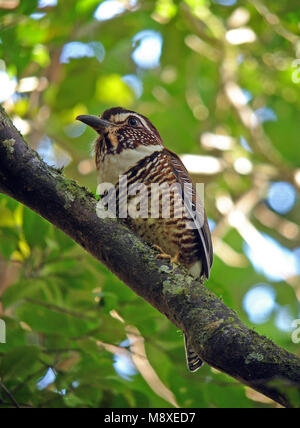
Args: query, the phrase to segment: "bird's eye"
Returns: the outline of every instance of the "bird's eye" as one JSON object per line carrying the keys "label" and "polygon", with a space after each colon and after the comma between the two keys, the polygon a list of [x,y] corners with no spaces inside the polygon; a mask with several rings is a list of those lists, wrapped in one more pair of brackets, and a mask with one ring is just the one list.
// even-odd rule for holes
{"label": "bird's eye", "polygon": [[132,126],[138,126],[139,122],[136,118],[132,117],[129,117],[128,122],[129,125]]}

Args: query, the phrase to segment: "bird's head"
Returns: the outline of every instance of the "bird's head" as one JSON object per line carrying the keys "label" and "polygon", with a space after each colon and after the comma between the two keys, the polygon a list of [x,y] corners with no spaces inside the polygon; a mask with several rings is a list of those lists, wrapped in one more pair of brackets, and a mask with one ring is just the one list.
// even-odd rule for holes
{"label": "bird's head", "polygon": [[95,144],[95,151],[97,167],[107,154],[118,154],[125,150],[132,150],[136,149],[140,146],[148,146],[163,145],[162,140],[159,133],[152,123],[144,116],[133,111],[127,110],[120,107],[117,107],[106,110],[101,116],[85,115],[78,116],[76,119],[86,124],[94,129],[99,135]]}

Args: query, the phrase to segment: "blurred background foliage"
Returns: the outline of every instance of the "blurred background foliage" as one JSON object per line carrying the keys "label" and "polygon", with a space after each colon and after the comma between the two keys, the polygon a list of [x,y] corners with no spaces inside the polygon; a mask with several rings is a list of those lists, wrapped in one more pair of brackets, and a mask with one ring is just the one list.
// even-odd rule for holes
{"label": "blurred background foliage", "polygon": [[[300,317],[299,302],[300,297],[299,160],[300,71],[299,2],[295,0],[275,2],[255,0],[103,0],[0,0],[0,101],[26,139],[49,164],[65,168],[65,174],[94,191],[98,183],[90,148],[95,134],[74,118],[80,114],[99,114],[107,108],[119,105],[133,109],[149,117],[160,131],[167,146],[180,155],[196,182],[205,182],[205,203],[214,237],[215,260],[209,287],[236,311],[244,322],[288,350],[299,354],[299,346],[291,341],[292,321]],[[9,198],[0,194],[0,318],[6,322],[6,344],[0,344],[0,407],[14,406],[12,396],[23,407],[274,407],[270,401],[207,366],[195,375],[189,374],[185,365],[182,334],[161,315],[137,296],[108,271],[47,222]]]}

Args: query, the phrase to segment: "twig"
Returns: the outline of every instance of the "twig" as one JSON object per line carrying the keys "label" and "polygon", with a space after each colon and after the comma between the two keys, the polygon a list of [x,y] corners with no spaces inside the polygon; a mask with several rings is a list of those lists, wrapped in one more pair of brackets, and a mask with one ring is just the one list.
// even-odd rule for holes
{"label": "twig", "polygon": [[289,42],[294,45],[295,50],[299,49],[299,46],[297,46],[300,40],[299,36],[296,35],[288,30],[282,25],[278,16],[270,11],[265,4],[262,3],[258,0],[249,0],[247,1],[255,7],[259,14],[261,14],[266,21],[273,29],[276,33],[285,39]]}
{"label": "twig", "polygon": [[48,309],[65,314],[70,316],[89,321],[95,322],[97,318],[89,317],[81,313],[64,308],[60,307],[56,305],[41,301],[36,299],[30,298],[25,298],[25,302],[26,301],[33,304],[42,306]]}
{"label": "twig", "polygon": [[17,402],[14,397],[1,381],[0,379],[0,387],[4,392],[10,400],[12,402],[13,406],[17,408],[21,408]]}

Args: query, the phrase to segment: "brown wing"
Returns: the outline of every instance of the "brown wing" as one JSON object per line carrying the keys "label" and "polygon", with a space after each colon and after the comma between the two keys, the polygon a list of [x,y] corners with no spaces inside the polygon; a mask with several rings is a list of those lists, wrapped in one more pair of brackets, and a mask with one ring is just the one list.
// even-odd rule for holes
{"label": "brown wing", "polygon": [[208,280],[213,260],[213,249],[210,230],[209,227],[206,214],[203,206],[199,205],[199,201],[197,201],[195,188],[189,175],[181,160],[176,154],[169,150],[165,149],[170,159],[170,164],[177,179],[179,184],[181,185],[182,195],[186,209],[198,232],[199,236],[199,248],[201,256],[202,266],[202,274],[204,274]]}

